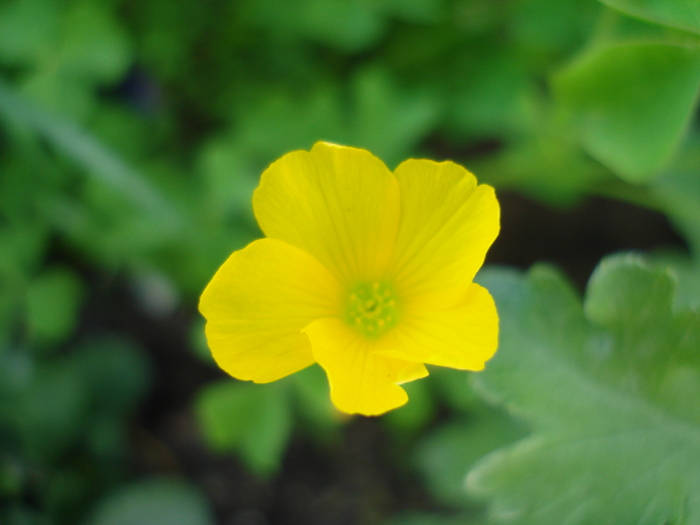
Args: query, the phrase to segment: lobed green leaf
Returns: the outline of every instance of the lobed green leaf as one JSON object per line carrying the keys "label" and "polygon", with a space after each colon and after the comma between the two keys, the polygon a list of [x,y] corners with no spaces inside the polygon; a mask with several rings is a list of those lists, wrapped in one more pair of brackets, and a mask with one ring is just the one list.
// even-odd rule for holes
{"label": "lobed green leaf", "polygon": [[528,524],[622,524],[700,523],[700,371],[700,312],[674,307],[675,280],[667,269],[648,266],[638,256],[614,256],[603,261],[590,281],[584,307],[562,277],[547,267],[535,267],[526,277],[494,271],[482,279],[495,296],[502,319],[502,338],[499,352],[480,379],[480,388],[531,423],[534,434],[522,441],[486,457],[469,475],[468,482],[473,492],[492,499],[492,515],[500,522]]}

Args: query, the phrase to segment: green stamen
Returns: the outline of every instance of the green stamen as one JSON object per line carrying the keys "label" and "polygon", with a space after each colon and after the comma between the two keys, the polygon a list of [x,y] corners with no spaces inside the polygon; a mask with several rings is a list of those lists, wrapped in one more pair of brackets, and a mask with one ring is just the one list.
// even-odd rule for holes
{"label": "green stamen", "polygon": [[385,283],[378,282],[359,284],[350,290],[347,305],[346,318],[350,325],[365,336],[375,338],[381,336],[389,329],[395,325],[398,318],[395,295],[392,287]]}

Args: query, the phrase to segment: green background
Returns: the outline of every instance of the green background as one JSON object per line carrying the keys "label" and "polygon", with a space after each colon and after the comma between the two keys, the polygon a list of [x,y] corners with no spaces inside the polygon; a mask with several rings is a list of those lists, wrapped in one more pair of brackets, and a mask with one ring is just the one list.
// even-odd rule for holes
{"label": "green background", "polygon": [[[700,525],[700,139],[696,112],[700,85],[700,3],[683,0],[5,0],[0,3],[0,525],[148,525],[383,524],[387,525],[584,524]],[[226,256],[261,235],[252,216],[251,195],[265,166],[290,150],[310,148],[318,139],[369,149],[392,168],[408,157],[455,160],[495,187],[503,208],[502,233],[477,280],[493,292],[501,318],[500,350],[482,374],[433,369],[429,378],[407,385],[409,404],[381,418],[350,418],[333,411],[324,374],[316,366],[270,385],[253,385],[228,378],[211,361],[196,306],[198,295]]]}

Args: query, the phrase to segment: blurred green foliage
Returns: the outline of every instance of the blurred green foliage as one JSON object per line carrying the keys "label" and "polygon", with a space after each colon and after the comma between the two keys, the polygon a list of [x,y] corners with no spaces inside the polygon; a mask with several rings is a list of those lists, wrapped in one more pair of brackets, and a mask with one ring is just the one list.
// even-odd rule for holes
{"label": "blurred green foliage", "polygon": [[649,1],[633,0],[602,0],[607,4],[631,15],[637,16],[643,19],[678,28],[698,33],[700,33],[700,6],[683,0],[653,0]]}
{"label": "blurred green foliage", "polygon": [[[696,118],[700,78],[700,6],[681,0],[236,0],[214,2],[149,0],[6,0],[0,4],[0,524],[213,523],[210,504],[187,480],[137,480],[127,465],[134,422],[150,386],[154,367],[140,342],[87,322],[101,281],[125,280],[148,316],[164,317],[180,306],[191,311],[203,286],[228,255],[259,235],[249,200],[261,171],[281,154],[326,140],[367,148],[392,166],[408,157],[450,158],[465,163],[483,181],[565,208],[592,194],[629,201],[665,214],[687,241],[691,253],[605,259],[590,284],[583,305],[556,271],[537,266],[527,277],[507,270],[488,270],[480,278],[496,295],[504,326],[500,352],[473,387],[461,372],[432,370],[430,378],[407,386],[412,402],[382,419],[396,449],[408,453],[394,459],[420,474],[430,495],[452,512],[396,516],[391,524],[516,523],[700,523],[698,341],[700,293],[700,139]],[[272,478],[278,472],[290,439],[297,434],[332,449],[346,420],[332,410],[323,373],[314,367],[278,383],[254,386],[227,379],[204,386],[193,401],[205,441],[216,453],[237,455],[257,476]],[[201,320],[191,320],[192,348],[207,366],[214,366],[201,341]]]}
{"label": "blurred green foliage", "polygon": [[209,525],[214,523],[214,518],[203,495],[199,491],[180,481],[156,478],[144,482],[134,483],[124,487],[100,503],[88,522],[91,525],[148,525],[157,524],[182,525]]}
{"label": "blurred green foliage", "polygon": [[[583,146],[596,158],[611,168],[623,178],[632,182],[643,182],[654,178],[667,163],[677,146],[694,106],[700,80],[700,50],[670,44],[668,43],[627,43],[599,48],[586,54],[558,75],[554,85],[560,96],[580,118]],[[661,106],[659,100],[669,101]]]}

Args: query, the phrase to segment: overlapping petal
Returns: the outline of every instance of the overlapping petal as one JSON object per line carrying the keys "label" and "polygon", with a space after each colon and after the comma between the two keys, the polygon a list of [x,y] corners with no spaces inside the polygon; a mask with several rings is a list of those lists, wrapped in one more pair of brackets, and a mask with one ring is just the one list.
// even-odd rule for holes
{"label": "overlapping petal", "polygon": [[289,153],[274,163],[263,173],[260,185],[254,194],[253,203],[256,216],[261,228],[268,237],[282,240],[311,254],[345,283],[378,278],[386,267],[392,251],[399,219],[399,194],[398,183],[383,163],[367,151],[318,142],[310,152],[300,151]]}
{"label": "overlapping petal", "polygon": [[408,400],[407,393],[397,385],[429,375],[422,363],[412,362],[385,356],[375,352],[381,343],[377,341],[361,337],[344,322],[337,318],[317,319],[304,329],[311,342],[315,359],[325,370],[329,378],[332,401],[337,408],[348,413],[358,413],[366,415],[378,415],[404,404]]}
{"label": "overlapping petal", "polygon": [[[430,298],[436,295],[440,301],[454,301],[463,294],[464,287],[470,283],[483,263],[486,253],[498,234],[500,216],[499,207],[493,189],[485,184],[477,186],[475,177],[464,168],[451,162],[438,162],[411,159],[404,162],[395,170],[401,193],[401,218],[394,253],[388,273],[393,276],[395,287],[408,297],[422,297],[422,301],[436,303]],[[444,295],[450,290],[452,300]]]}
{"label": "overlapping petal", "polygon": [[407,302],[402,313],[402,322],[387,337],[386,350],[381,351],[382,354],[392,357],[459,369],[476,371],[484,368],[484,364],[496,351],[498,340],[498,317],[494,301],[488,291],[473,282],[457,305],[442,309],[427,307],[420,299]]}
{"label": "overlapping petal", "polygon": [[236,378],[263,383],[276,380],[313,364],[314,359],[308,337],[300,330],[315,319],[338,314],[340,286],[327,269],[311,256],[299,249],[277,240],[263,239],[252,243],[244,249],[233,253],[218,271],[200,298],[200,311],[207,320],[206,333],[209,345],[215,359],[221,368]]}

